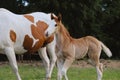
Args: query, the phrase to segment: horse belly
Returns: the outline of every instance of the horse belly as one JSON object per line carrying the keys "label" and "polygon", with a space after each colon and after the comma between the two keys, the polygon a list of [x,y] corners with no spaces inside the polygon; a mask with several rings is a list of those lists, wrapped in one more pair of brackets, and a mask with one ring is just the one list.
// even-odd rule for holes
{"label": "horse belly", "polygon": [[81,47],[75,49],[75,55],[76,59],[79,59],[84,58],[87,53],[88,49],[87,47],[82,47],[80,48]]}
{"label": "horse belly", "polygon": [[2,49],[0,49],[0,54],[4,54],[4,50]]}
{"label": "horse belly", "polygon": [[23,54],[24,53],[28,51],[24,49],[23,46],[15,46],[14,49],[15,53],[18,54]]}
{"label": "horse belly", "polygon": [[[7,47],[13,47],[15,52],[15,53],[20,54],[26,52],[26,51],[23,47],[23,40],[21,39],[20,38],[18,42],[16,39],[16,42],[14,42],[10,39],[9,35],[6,35],[5,33],[4,38],[1,34],[0,37],[0,53],[4,53],[4,49]],[[2,38],[2,39],[1,40],[1,38]]]}

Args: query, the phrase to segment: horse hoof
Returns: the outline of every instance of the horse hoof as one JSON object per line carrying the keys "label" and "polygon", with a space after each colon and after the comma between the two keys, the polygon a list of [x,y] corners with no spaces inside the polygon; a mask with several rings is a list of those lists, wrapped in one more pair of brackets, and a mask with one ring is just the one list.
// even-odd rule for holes
{"label": "horse hoof", "polygon": [[49,77],[45,80],[51,80],[51,78]]}

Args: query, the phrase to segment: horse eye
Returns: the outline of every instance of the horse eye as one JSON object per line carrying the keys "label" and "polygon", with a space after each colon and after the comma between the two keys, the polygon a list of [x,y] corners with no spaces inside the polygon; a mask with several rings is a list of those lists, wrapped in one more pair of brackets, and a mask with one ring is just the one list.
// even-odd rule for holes
{"label": "horse eye", "polygon": [[48,32],[44,35],[48,37]]}
{"label": "horse eye", "polygon": [[57,25],[58,24],[55,24],[55,28]]}

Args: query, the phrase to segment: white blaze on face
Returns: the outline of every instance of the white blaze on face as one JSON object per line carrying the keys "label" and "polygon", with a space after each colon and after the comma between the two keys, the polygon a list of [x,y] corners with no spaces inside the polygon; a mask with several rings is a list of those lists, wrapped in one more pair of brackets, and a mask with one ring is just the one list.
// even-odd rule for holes
{"label": "white blaze on face", "polygon": [[46,31],[45,30],[45,35],[47,35],[47,37],[51,36],[55,31],[57,27],[55,26],[56,24],[57,23],[53,20],[51,20],[50,24]]}

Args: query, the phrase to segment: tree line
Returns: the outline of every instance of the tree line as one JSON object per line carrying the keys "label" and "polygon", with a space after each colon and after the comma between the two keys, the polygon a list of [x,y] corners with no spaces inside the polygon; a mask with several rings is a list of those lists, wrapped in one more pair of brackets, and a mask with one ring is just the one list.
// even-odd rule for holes
{"label": "tree line", "polygon": [[[69,31],[72,37],[77,38],[83,37],[84,36],[91,35],[97,38],[106,44],[111,50],[113,54],[113,58],[120,59],[120,48],[119,50],[120,44],[120,23],[120,0],[77,0],[79,1],[71,0],[1,0],[0,2],[0,6],[1,8],[5,8],[17,14],[21,14],[34,12],[39,11],[49,13],[51,12],[56,14],[61,13],[62,15],[62,20],[64,24]],[[104,54],[101,56],[106,57]]]}

